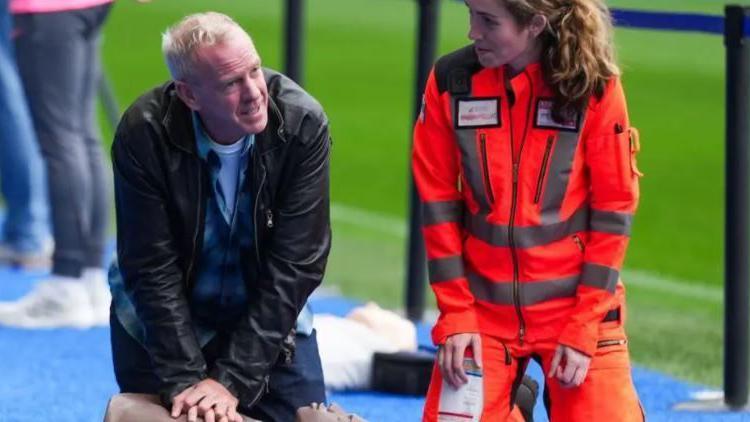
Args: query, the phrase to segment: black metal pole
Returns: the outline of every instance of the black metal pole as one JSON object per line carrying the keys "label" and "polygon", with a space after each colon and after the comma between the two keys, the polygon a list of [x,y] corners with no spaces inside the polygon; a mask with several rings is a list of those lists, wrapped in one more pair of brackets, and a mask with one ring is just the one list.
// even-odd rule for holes
{"label": "black metal pole", "polygon": [[[418,321],[422,319],[425,306],[426,259],[425,250],[421,228],[421,203],[417,193],[413,178],[410,171],[410,214],[406,290],[406,313],[408,318],[413,321]],[[417,61],[415,86],[416,85],[414,108],[415,121],[420,112],[423,94],[429,72],[435,59],[436,51],[439,0],[418,0],[419,16],[418,24]]]}
{"label": "black metal pole", "polygon": [[286,0],[285,50],[284,73],[296,82],[301,86],[303,85],[303,50],[302,39],[305,32],[303,14],[303,4],[304,0]]}
{"label": "black metal pole", "polygon": [[727,406],[736,409],[744,407],[748,400],[748,351],[748,336],[750,332],[750,268],[748,256],[750,252],[750,207],[748,182],[750,173],[750,51],[744,36],[744,24],[748,9],[738,6],[725,6],[726,85],[726,176],[725,243],[725,286],[724,399]]}

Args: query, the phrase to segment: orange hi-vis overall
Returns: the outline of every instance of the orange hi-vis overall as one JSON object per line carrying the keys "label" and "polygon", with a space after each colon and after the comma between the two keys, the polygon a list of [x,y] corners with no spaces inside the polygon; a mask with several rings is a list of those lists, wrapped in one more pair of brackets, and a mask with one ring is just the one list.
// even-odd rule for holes
{"label": "orange hi-vis overall", "polygon": [[[639,149],[637,130],[630,127],[620,78],[611,78],[602,96],[591,98],[584,112],[561,123],[551,117],[553,92],[543,79],[541,64],[532,64],[513,77],[505,76],[505,68],[482,68],[472,47],[465,47],[440,59],[428,78],[422,109],[414,130],[413,173],[423,206],[423,230],[427,250],[430,282],[441,313],[431,334],[435,344],[443,344],[448,336],[476,331],[482,335],[485,366],[483,421],[507,420],[514,388],[530,359],[537,359],[547,371],[557,343],[566,345],[593,357],[589,374],[581,387],[563,390],[554,379],[547,379],[549,411],[553,421],[590,420],[643,420],[632,381],[624,328],[625,310],[624,289],[619,277],[639,196],[635,155]],[[436,420],[441,379],[436,369],[425,408],[425,420]]]}

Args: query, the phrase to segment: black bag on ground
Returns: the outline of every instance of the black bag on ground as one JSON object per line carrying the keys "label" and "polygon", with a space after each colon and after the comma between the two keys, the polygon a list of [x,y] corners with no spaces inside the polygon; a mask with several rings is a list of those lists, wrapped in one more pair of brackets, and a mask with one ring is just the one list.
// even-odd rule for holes
{"label": "black bag on ground", "polygon": [[424,351],[414,352],[374,353],[372,372],[372,387],[374,391],[411,395],[425,395],[428,389],[436,354]]}

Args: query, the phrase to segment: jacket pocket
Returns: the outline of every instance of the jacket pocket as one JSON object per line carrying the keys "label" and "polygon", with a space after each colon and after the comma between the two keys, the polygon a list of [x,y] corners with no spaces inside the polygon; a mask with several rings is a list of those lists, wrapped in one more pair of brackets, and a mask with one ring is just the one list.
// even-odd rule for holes
{"label": "jacket pocket", "polygon": [[542,163],[537,182],[536,190],[534,198],[534,203],[538,205],[540,198],[543,184],[548,165],[550,155],[554,141],[554,136],[550,135],[547,140],[545,150],[542,161]]}
{"label": "jacket pocket", "polygon": [[597,349],[601,349],[618,346],[623,346],[627,344],[627,339],[602,339],[604,340],[599,340],[597,343]]}
{"label": "jacket pocket", "polygon": [[507,345],[503,342],[500,344],[502,344],[504,351],[504,362],[506,366],[508,366],[512,364],[512,357],[509,349]]}
{"label": "jacket pocket", "polygon": [[487,145],[486,134],[482,132],[480,135],[480,144],[481,162],[483,175],[484,179],[485,191],[487,199],[489,204],[494,204],[494,196],[491,181],[489,166],[488,162]]}
{"label": "jacket pocket", "polygon": [[585,253],[585,244],[581,238],[578,234],[576,234],[572,236],[573,243],[574,242],[575,243],[581,253]]}

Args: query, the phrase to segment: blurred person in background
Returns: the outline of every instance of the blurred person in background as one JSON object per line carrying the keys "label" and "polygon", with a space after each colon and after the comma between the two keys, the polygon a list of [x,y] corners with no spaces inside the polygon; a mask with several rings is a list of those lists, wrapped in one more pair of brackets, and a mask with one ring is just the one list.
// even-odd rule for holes
{"label": "blurred person in background", "polygon": [[639,195],[635,154],[639,148],[637,131],[630,126],[623,90],[615,61],[610,13],[601,0],[467,0],[471,45],[440,58],[429,77],[421,114],[415,126],[413,172],[424,207],[424,234],[429,258],[430,280],[441,313],[431,335],[440,347],[424,411],[425,421],[434,421],[453,410],[449,399],[469,381],[464,360],[469,349],[484,375],[483,403],[479,408],[482,421],[519,420],[510,400],[530,359],[538,361],[547,375],[545,405],[552,421],[606,420],[640,421],[644,418],[632,380],[625,330],[625,292],[619,276]]}
{"label": "blurred person in background", "polygon": [[6,207],[6,213],[2,228],[2,242],[0,242],[0,263],[30,269],[49,268],[52,249],[49,226],[45,172],[23,90],[17,71],[11,38],[12,24],[8,0],[0,0],[0,117],[0,184]]}
{"label": "blurred person in background", "polygon": [[173,80],[142,95],[125,113],[117,129],[112,150],[117,224],[117,259],[109,271],[113,298],[111,334],[114,371],[121,392],[157,395],[175,418],[186,413],[189,420],[239,421],[238,411],[259,420],[292,421],[298,407],[326,401],[321,364],[310,310],[305,306],[308,296],[321,283],[330,247],[329,196],[329,160],[330,140],[327,117],[316,100],[283,75],[261,67],[261,59],[249,35],[228,16],[213,12],[185,17],[163,35],[162,49]]}
{"label": "blurred person in background", "polygon": [[14,16],[16,57],[42,154],[46,165],[53,237],[55,246],[50,277],[36,285],[30,293],[16,302],[0,304],[0,324],[22,327],[87,327],[107,324],[110,300],[103,263],[109,208],[109,186],[95,112],[96,96],[100,73],[100,48],[101,29],[111,7],[111,0],[11,0],[10,7]]}

